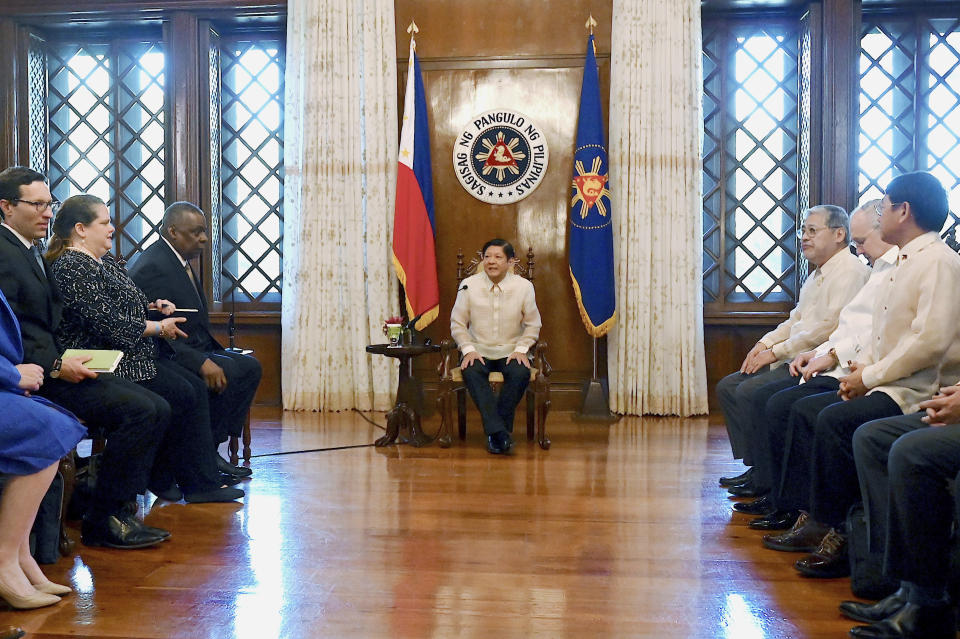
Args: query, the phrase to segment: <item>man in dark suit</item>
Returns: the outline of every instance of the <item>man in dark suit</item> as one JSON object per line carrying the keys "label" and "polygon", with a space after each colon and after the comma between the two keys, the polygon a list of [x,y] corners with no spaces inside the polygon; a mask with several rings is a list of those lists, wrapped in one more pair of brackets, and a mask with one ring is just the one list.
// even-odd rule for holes
{"label": "man in dark suit", "polygon": [[51,271],[46,266],[34,242],[45,237],[56,204],[42,174],[25,167],[12,167],[0,172],[0,211],[4,217],[0,230],[0,286],[21,326],[25,362],[42,366],[46,375],[41,394],[71,411],[87,422],[88,427],[101,429],[108,439],[102,454],[93,502],[83,519],[82,540],[85,544],[124,548],[140,548],[156,544],[170,535],[167,531],[147,526],[132,516],[125,505],[145,490],[155,453],[169,420],[169,404],[138,385],[110,374],[97,374],[83,365],[88,358],[62,358],[63,351],[54,336],[61,319],[62,301]]}
{"label": "man in dark suit", "polygon": [[[262,374],[261,365],[253,357],[225,350],[211,335],[207,304],[200,280],[189,261],[200,255],[208,239],[204,214],[198,207],[188,202],[176,202],[165,209],[160,239],[134,258],[127,272],[149,299],[167,299],[180,308],[198,309],[198,312],[183,313],[187,320],[179,326],[189,337],[171,342],[178,363],[202,377],[209,388],[211,424],[215,445],[224,442],[230,434],[240,436]],[[234,466],[218,455],[218,466],[221,472],[238,476],[250,475],[250,469]]]}

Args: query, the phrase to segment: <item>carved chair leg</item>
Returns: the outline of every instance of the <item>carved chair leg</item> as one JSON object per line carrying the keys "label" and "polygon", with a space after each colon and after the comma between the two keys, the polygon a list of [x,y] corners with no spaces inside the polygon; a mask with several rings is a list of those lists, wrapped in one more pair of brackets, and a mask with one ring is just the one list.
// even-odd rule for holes
{"label": "carved chair leg", "polygon": [[551,443],[546,434],[545,424],[551,403],[548,395],[542,402],[539,412],[538,419],[538,443],[542,449],[547,450],[550,448]]}
{"label": "carved chair leg", "polygon": [[535,389],[529,389],[526,393],[526,414],[527,436],[527,441],[533,441],[536,418],[536,405],[537,393]]}
{"label": "carved chair leg", "polygon": [[229,462],[233,465],[237,465],[239,460],[238,456],[239,446],[239,440],[238,436],[234,435],[230,435],[228,442]]}
{"label": "carved chair leg", "polygon": [[75,450],[70,452],[60,461],[58,471],[61,475],[63,480],[63,496],[61,504],[61,511],[59,537],[58,546],[61,556],[68,556],[72,554],[76,543],[66,534],[65,523],[69,503],[75,489],[76,481]]}
{"label": "carved chair leg", "polygon": [[466,437],[466,390],[463,386],[455,390],[457,397],[458,427],[459,437],[462,442]]}
{"label": "carved chair leg", "polygon": [[452,407],[453,399],[451,390],[447,387],[441,387],[436,403],[437,411],[441,417],[441,423],[436,440],[441,448],[449,448],[452,442],[450,434],[450,430],[452,422]]}
{"label": "carved chair leg", "polygon": [[242,433],[243,451],[243,458],[245,462],[249,462],[251,458],[251,431],[250,427],[251,421],[251,416],[249,411],[248,411]]}

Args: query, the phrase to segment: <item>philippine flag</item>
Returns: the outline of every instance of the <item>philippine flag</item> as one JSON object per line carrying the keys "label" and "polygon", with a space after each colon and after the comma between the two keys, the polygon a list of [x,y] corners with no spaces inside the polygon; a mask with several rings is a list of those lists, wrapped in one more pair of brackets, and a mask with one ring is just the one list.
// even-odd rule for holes
{"label": "philippine flag", "polygon": [[439,311],[439,291],[436,267],[435,228],[429,134],[424,87],[412,37],[411,39],[399,156],[393,240],[393,261],[397,275],[404,288],[406,311],[410,319],[418,318],[414,327],[420,331],[437,318]]}

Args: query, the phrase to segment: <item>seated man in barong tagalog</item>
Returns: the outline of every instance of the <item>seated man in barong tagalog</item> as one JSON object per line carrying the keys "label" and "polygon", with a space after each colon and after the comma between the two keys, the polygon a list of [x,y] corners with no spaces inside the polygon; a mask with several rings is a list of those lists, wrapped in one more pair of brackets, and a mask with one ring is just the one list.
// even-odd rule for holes
{"label": "seated man in barong tagalog", "polygon": [[[786,320],[759,340],[748,353],[739,370],[718,381],[716,391],[725,419],[734,458],[741,459],[746,466],[754,466],[753,448],[756,442],[754,419],[755,394],[762,387],[781,380],[787,386],[799,383],[799,377],[791,375],[788,364],[797,355],[823,343],[837,326],[840,311],[850,302],[869,277],[870,269],[849,251],[850,236],[848,215],[844,209],[831,205],[818,205],[807,210],[804,221],[798,232],[803,255],[815,269],[807,278],[800,290],[797,304]],[[740,476],[721,478],[720,483],[737,496],[750,497],[759,496],[760,490],[751,482],[752,468]]]}
{"label": "seated man in barong tagalog", "polygon": [[[462,281],[451,316],[451,333],[462,354],[461,367],[464,382],[470,395],[480,411],[490,454],[509,454],[513,444],[511,436],[516,407],[530,381],[530,363],[527,353],[539,336],[541,318],[536,303],[533,284],[529,280],[512,273],[516,255],[513,246],[502,239],[491,239],[482,248],[483,270]],[[497,399],[488,382],[489,372],[501,372],[505,380]]]}

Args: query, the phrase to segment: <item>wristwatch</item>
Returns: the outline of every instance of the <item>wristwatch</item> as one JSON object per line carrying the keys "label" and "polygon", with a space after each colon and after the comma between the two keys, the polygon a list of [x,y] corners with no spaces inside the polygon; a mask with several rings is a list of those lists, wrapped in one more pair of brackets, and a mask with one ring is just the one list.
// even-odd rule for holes
{"label": "wristwatch", "polygon": [[52,379],[58,379],[61,373],[62,359],[57,358],[51,368],[49,375]]}

